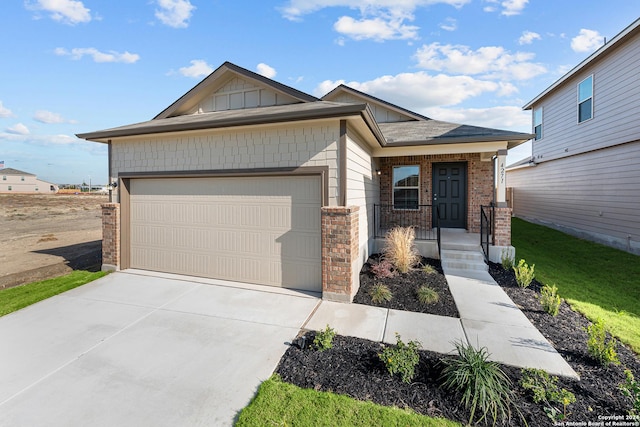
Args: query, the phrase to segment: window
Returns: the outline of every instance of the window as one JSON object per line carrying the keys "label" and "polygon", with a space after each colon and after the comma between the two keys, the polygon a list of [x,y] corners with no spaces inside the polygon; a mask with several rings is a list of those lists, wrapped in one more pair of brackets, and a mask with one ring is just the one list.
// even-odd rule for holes
{"label": "window", "polygon": [[23,176],[21,176],[21,181],[24,181],[25,179],[25,177]]}
{"label": "window", "polygon": [[8,186],[8,191],[12,191],[12,186]]}
{"label": "window", "polygon": [[535,137],[535,141],[536,140],[542,139],[542,116],[543,114],[542,107],[533,110],[533,125]]}
{"label": "window", "polygon": [[419,166],[399,166],[393,168],[393,205],[394,209],[418,209],[419,201]]}
{"label": "window", "polygon": [[593,115],[593,74],[578,84],[578,123],[591,119]]}
{"label": "window", "polygon": [[3,181],[5,181],[7,180],[7,176],[3,176],[2,180],[3,178]]}

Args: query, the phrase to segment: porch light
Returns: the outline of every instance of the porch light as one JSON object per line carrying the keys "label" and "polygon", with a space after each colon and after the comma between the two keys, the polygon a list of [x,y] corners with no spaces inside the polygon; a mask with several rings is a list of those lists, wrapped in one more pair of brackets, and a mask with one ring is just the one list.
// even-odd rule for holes
{"label": "porch light", "polygon": [[377,168],[376,173],[379,177],[381,175],[381,171],[382,170],[378,169]]}

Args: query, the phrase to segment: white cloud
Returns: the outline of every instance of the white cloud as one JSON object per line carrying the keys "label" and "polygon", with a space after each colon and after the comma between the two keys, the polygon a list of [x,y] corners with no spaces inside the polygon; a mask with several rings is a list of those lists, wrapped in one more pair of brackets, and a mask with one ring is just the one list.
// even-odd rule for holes
{"label": "white cloud", "polygon": [[80,23],[90,22],[92,18],[89,9],[85,7],[82,1],[74,0],[37,0],[33,1],[25,0],[25,6],[31,10],[48,12],[53,20],[61,22],[66,24],[73,25]]}
{"label": "white cloud", "polygon": [[480,75],[485,78],[509,80],[526,80],[546,72],[546,68],[540,64],[531,62],[535,55],[531,53],[518,52],[511,53],[498,46],[488,46],[473,50],[463,45],[443,45],[436,42],[428,45],[424,45],[417,51],[415,56],[419,67],[431,70],[449,72],[447,73]]}
{"label": "white cloud", "polygon": [[155,16],[164,24],[174,28],[185,28],[188,26],[188,22],[192,15],[192,11],[196,8],[190,2],[189,0],[156,0],[159,7],[155,12]]}
{"label": "white cloud", "polygon": [[65,123],[66,121],[60,114],[51,112],[46,110],[39,110],[35,112],[33,119],[39,122],[49,124]]}
{"label": "white cloud", "polygon": [[396,39],[417,39],[419,27],[411,25],[407,25],[403,24],[405,18],[400,17],[396,18],[378,17],[371,19],[364,18],[359,20],[346,16],[341,16],[334,25],[334,29],[339,33],[343,34],[357,40],[371,39],[376,41],[380,41]]}
{"label": "white cloud", "polygon": [[25,125],[21,123],[18,123],[13,126],[6,128],[6,132],[11,134],[20,135],[26,135],[30,134],[30,133],[29,129]]}
{"label": "white cloud", "polygon": [[571,42],[571,48],[576,52],[589,52],[594,51],[600,47],[603,43],[603,37],[598,31],[586,29],[581,29],[578,36],[574,37]]}
{"label": "white cloud", "polygon": [[447,17],[444,22],[439,24],[440,28],[446,31],[455,31],[457,28],[457,21],[453,18]]}
{"label": "white cloud", "polygon": [[531,43],[535,40],[541,40],[541,36],[538,33],[530,31],[523,31],[522,35],[521,36],[518,41],[520,45],[529,44],[533,44]]}
{"label": "white cloud", "polygon": [[490,4],[482,8],[486,12],[494,12],[498,10],[497,4],[502,7],[501,14],[507,16],[511,16],[521,14],[523,10],[526,6],[529,0],[484,0],[485,2]]}
{"label": "white cloud", "polygon": [[3,104],[1,100],[0,102],[0,118],[13,117],[13,114],[11,110],[3,106]]}
{"label": "white cloud", "polygon": [[272,79],[276,76],[277,72],[274,68],[264,63],[259,63],[256,68],[257,68],[258,75],[259,74],[270,79]]}
{"label": "white cloud", "polygon": [[428,108],[423,110],[422,113],[434,119],[478,126],[512,130],[520,132],[531,132],[531,113],[527,111],[523,111],[520,106],[495,106],[497,107],[483,108],[453,109],[437,107]]}
{"label": "white cloud", "polygon": [[123,53],[115,52],[117,51],[102,52],[94,48],[72,48],[70,51],[64,48],[55,48],[54,53],[59,56],[70,56],[72,59],[77,60],[81,59],[85,55],[91,56],[95,62],[100,63],[110,62],[129,63],[136,63],[141,57],[137,54],[133,54],[126,51]]}
{"label": "white cloud", "polygon": [[6,140],[24,142],[33,145],[45,146],[58,145],[92,145],[101,146],[104,144],[96,144],[80,139],[76,137],[62,134],[52,135],[33,135],[29,133],[28,128],[26,133],[11,132],[10,129],[6,129],[6,133],[0,133],[0,140],[4,139]]}
{"label": "white cloud", "polygon": [[187,67],[181,67],[179,70],[180,74],[186,77],[196,78],[200,78],[209,75],[214,70],[212,66],[208,64],[203,60],[191,60],[190,63],[191,65]]}

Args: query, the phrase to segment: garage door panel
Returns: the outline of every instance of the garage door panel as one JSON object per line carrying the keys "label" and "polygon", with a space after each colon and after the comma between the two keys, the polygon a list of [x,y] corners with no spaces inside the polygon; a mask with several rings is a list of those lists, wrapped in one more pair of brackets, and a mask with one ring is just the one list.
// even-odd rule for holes
{"label": "garage door panel", "polygon": [[132,179],[130,195],[131,237],[131,267],[136,268],[310,290],[321,291],[320,182],[319,177],[263,177],[259,178],[188,178],[166,179]]}

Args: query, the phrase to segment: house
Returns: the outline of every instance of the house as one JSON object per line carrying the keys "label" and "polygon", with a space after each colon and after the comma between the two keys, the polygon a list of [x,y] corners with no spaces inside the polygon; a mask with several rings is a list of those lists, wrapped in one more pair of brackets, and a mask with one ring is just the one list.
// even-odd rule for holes
{"label": "house", "polygon": [[[423,252],[438,254],[436,227],[460,228],[477,234],[480,230],[481,206],[495,202],[491,256],[510,246],[510,209],[505,206],[505,178],[494,183],[494,163],[503,165],[507,150],[529,139],[532,135],[437,121],[342,85],[320,99],[227,62],[150,121],[77,135],[88,140],[108,144],[110,182],[117,184],[117,202],[103,205],[103,269],[142,269],[322,292],[323,298],[349,302],[357,292],[360,268],[376,249],[377,238],[393,225],[411,225],[424,230]],[[434,202],[439,209],[440,217],[431,213]]]}
{"label": "house", "polygon": [[568,233],[612,246],[633,253],[640,254],[640,104],[640,19],[638,19],[523,107],[532,111],[533,130],[532,157],[508,168],[507,174],[509,186],[513,188],[513,201],[514,215],[550,226]]}
{"label": "house", "polygon": [[36,175],[11,168],[0,169],[1,182],[0,180],[0,193],[27,193],[50,194],[55,194],[58,190],[58,185],[37,179]]}

